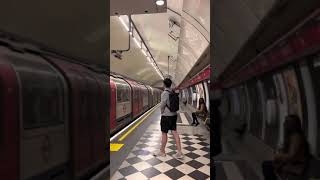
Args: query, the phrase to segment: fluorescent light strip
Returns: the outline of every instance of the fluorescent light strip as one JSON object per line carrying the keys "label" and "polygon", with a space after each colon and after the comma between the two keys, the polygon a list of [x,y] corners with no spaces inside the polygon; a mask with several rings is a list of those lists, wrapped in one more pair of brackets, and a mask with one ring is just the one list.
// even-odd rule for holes
{"label": "fluorescent light strip", "polygon": [[146,52],[142,49],[141,48],[142,53],[147,57],[147,56]]}
{"label": "fluorescent light strip", "polygon": [[135,37],[133,37],[134,41],[139,48],[141,48],[141,44],[139,43]]}
{"label": "fluorescent light strip", "polygon": [[129,29],[127,25],[125,24],[124,20],[120,17],[119,16],[120,21],[128,32],[129,30]]}
{"label": "fluorescent light strip", "polygon": [[[161,73],[157,66],[156,65],[154,60],[152,57],[152,61],[150,57],[149,58],[147,54],[142,48],[141,43],[139,43],[137,39],[134,36],[133,39],[137,46],[141,49],[142,53],[146,56],[148,60],[156,71],[161,78],[164,79],[164,78]],[[123,19],[120,16],[119,19],[122,24],[129,33],[131,36],[133,33],[131,31],[129,32],[129,28],[128,27],[125,23]]]}

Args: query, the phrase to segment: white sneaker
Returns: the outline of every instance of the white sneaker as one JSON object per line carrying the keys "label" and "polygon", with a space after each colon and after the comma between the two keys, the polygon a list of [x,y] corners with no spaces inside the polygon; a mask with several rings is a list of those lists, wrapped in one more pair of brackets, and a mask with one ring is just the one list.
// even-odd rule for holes
{"label": "white sneaker", "polygon": [[161,157],[165,157],[166,155],[166,154],[160,151],[158,152],[153,153],[154,156]]}
{"label": "white sneaker", "polygon": [[178,152],[173,156],[178,159],[183,159],[184,155],[180,152]]}

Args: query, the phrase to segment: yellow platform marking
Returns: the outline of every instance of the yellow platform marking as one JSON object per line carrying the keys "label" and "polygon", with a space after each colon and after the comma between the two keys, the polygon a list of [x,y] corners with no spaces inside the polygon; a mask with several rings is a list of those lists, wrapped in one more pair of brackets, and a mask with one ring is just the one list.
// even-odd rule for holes
{"label": "yellow platform marking", "polygon": [[123,135],[120,137],[118,141],[122,141],[123,140],[137,127],[151,114],[156,110],[154,109],[157,109],[158,106],[156,106],[156,107],[148,113],[136,124],[131,128]]}
{"label": "yellow platform marking", "polygon": [[110,151],[112,152],[119,151],[124,144],[120,144],[112,143],[110,145]]}

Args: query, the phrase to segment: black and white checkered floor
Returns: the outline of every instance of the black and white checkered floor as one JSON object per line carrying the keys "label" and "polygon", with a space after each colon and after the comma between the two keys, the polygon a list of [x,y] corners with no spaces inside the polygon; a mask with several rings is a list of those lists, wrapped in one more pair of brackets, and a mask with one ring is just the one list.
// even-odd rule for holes
{"label": "black and white checkered floor", "polygon": [[184,133],[180,134],[180,137],[182,145],[182,151],[185,155],[183,159],[175,159],[173,156],[176,152],[175,142],[172,135],[169,133],[166,149],[167,157],[154,157],[153,153],[158,151],[159,149],[161,137],[161,132],[159,128],[159,121],[150,126],[123,162],[118,170],[113,175],[111,179],[114,180],[120,180],[124,179],[131,180],[140,180],[149,179],[153,180],[160,179],[158,180],[175,179],[173,180],[182,179],[180,180],[189,179],[199,179],[203,180],[210,179],[210,159],[209,154],[210,150],[209,139],[200,134],[188,134]]}

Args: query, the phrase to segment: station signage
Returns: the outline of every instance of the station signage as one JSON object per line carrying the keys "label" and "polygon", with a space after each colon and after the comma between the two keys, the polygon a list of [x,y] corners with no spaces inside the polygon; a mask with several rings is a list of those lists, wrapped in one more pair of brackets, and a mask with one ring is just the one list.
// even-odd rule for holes
{"label": "station signage", "polygon": [[298,30],[294,33],[283,40],[277,45],[268,51],[264,53],[259,55],[254,61],[238,72],[234,74],[231,78],[223,82],[222,82],[224,89],[235,85],[254,77],[284,65],[301,59],[300,57],[313,53],[320,50],[320,21],[314,21],[303,26]]}

